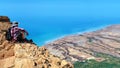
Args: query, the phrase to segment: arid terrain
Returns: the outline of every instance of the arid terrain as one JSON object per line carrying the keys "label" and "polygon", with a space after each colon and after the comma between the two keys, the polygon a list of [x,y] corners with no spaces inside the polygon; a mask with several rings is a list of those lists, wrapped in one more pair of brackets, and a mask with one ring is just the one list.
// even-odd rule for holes
{"label": "arid terrain", "polygon": [[81,34],[77,34],[64,37],[48,44],[44,46],[46,46],[46,47],[50,52],[51,53],[55,55],[60,57],[62,59],[67,59],[65,60],[73,62],[78,61],[83,61],[87,59],[89,60],[90,59],[94,59],[100,61],[104,60],[102,58],[98,58],[95,56],[99,53],[107,54],[115,57],[119,57],[120,59],[120,25],[118,24],[115,25],[112,25],[104,28],[100,30],[95,31]]}

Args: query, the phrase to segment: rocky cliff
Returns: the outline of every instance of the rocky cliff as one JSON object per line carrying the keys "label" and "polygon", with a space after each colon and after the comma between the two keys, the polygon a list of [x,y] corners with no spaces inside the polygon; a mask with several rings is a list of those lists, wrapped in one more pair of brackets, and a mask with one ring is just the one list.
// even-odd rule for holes
{"label": "rocky cliff", "polygon": [[60,57],[61,59],[65,59],[72,62],[77,61],[83,61],[87,59],[87,60],[92,59],[94,59],[100,61],[104,59],[102,58],[100,58],[96,57],[97,54],[102,53],[110,55],[116,57],[120,58],[120,25],[119,24],[115,25],[109,26],[105,28],[100,30],[87,33],[81,34],[79,34],[67,36],[63,38],[57,40],[46,45],[45,45],[50,52],[51,53],[55,55]]}
{"label": "rocky cliff", "polygon": [[14,43],[10,42],[5,39],[5,32],[11,25],[9,18],[4,16],[0,16],[0,68],[73,68],[73,65],[69,62],[65,61],[67,60],[62,60],[58,57],[49,53],[49,51],[44,47],[39,47],[34,44],[26,43]]}

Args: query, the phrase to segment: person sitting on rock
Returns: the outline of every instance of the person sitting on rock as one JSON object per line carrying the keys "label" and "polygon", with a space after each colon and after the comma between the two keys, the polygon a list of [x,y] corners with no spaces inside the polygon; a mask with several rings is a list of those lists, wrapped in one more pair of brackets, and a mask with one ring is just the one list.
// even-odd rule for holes
{"label": "person sitting on rock", "polygon": [[12,27],[11,30],[12,41],[15,42],[25,42],[25,39],[26,41],[25,35],[28,35],[28,33],[25,29],[18,27],[18,22],[13,22],[12,26],[10,27]]}

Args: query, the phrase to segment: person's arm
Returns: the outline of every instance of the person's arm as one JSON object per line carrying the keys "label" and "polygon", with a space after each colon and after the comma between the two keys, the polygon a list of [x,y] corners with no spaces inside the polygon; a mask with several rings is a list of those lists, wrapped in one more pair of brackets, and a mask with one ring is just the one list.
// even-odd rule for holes
{"label": "person's arm", "polygon": [[11,28],[11,32],[10,30],[11,33],[12,38],[14,34],[14,28]]}
{"label": "person's arm", "polygon": [[28,33],[25,29],[17,27],[19,30],[24,31],[28,36]]}
{"label": "person's arm", "polygon": [[25,31],[27,35],[29,35],[27,31],[25,30],[23,31]]}

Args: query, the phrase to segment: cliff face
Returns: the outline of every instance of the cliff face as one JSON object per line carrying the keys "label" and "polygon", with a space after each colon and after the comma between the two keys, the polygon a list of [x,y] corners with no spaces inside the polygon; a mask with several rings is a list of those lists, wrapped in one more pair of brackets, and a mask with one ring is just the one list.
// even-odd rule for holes
{"label": "cliff face", "polygon": [[46,45],[45,45],[50,52],[51,53],[55,55],[60,57],[61,59],[65,59],[69,61],[82,61],[86,59],[88,59],[103,60],[102,58],[100,59],[101,58],[96,58],[96,54],[101,53],[107,54],[110,55],[117,57],[120,57],[120,25],[113,25],[108,27],[107,27],[103,29],[96,31],[87,33],[74,35],[68,36],[65,37],[55,41]]}
{"label": "cliff face", "polygon": [[28,43],[13,43],[6,40],[5,39],[5,30],[6,30],[11,26],[10,21],[7,21],[10,19],[6,19],[5,18],[7,18],[9,17],[4,17],[4,18],[4,20],[3,18],[0,18],[1,19],[3,20],[1,20],[0,21],[0,68],[73,68],[73,65],[70,63],[64,60],[62,60],[58,57],[51,54],[49,52],[45,47],[37,47],[36,45]]}

